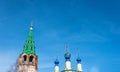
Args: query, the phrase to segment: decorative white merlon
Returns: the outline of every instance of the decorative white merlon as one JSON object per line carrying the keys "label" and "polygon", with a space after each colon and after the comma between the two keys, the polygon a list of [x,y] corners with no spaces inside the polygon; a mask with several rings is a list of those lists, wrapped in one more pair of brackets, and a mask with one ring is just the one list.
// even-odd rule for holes
{"label": "decorative white merlon", "polygon": [[70,61],[66,61],[65,66],[67,67],[64,69],[69,70],[71,69],[71,62]]}
{"label": "decorative white merlon", "polygon": [[59,66],[55,66],[54,71],[55,72],[59,72]]}
{"label": "decorative white merlon", "polygon": [[82,71],[80,72],[84,71],[82,70],[82,66],[79,62],[77,65],[77,66],[78,71]]}

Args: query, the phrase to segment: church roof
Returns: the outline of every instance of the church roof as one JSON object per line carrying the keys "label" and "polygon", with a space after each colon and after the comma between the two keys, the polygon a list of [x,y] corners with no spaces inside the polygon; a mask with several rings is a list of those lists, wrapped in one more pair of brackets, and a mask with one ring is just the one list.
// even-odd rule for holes
{"label": "church roof", "polygon": [[30,29],[26,42],[24,46],[23,52],[21,53],[30,54],[35,54],[35,48],[33,36],[33,31],[32,33],[33,29],[31,24],[30,26]]}

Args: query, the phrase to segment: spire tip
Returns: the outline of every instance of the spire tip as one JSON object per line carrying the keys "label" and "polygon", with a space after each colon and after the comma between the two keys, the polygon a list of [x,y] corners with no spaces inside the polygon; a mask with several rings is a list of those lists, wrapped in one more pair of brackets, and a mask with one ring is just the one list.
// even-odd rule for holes
{"label": "spire tip", "polygon": [[30,26],[30,30],[33,30],[33,24],[31,22]]}

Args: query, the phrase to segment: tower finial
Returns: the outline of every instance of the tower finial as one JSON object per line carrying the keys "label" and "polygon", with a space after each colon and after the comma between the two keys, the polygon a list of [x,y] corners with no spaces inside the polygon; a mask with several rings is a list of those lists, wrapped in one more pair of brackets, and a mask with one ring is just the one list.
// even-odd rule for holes
{"label": "tower finial", "polygon": [[78,56],[76,60],[79,64],[81,61],[81,60],[79,56],[79,51],[77,47],[77,54]]}
{"label": "tower finial", "polygon": [[56,59],[58,59],[58,51],[56,51]]}
{"label": "tower finial", "polygon": [[79,58],[79,50],[77,46],[77,54]]}
{"label": "tower finial", "polygon": [[66,61],[70,61],[71,54],[68,52],[68,43],[66,41],[66,53],[64,55]]}
{"label": "tower finial", "polygon": [[33,30],[33,22],[31,22],[30,26],[30,30]]}
{"label": "tower finial", "polygon": [[66,52],[68,52],[68,42],[66,42]]}

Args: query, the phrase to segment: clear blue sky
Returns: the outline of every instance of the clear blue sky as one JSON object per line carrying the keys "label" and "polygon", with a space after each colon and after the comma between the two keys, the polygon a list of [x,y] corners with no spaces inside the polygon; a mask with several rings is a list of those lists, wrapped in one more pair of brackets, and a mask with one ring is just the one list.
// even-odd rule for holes
{"label": "clear blue sky", "polygon": [[64,70],[64,59],[65,47],[66,41],[68,41],[69,49],[69,53],[70,51],[72,55],[71,59],[72,63],[72,68],[76,70],[76,62],[75,60],[77,56],[77,52],[76,48],[78,47],[79,49],[79,53],[82,60],[82,63],[84,72],[120,72],[120,1],[118,0],[0,0],[0,72],[5,72],[16,62],[17,58],[21,52],[22,52],[25,41],[28,35],[30,22],[33,21],[34,29],[34,38],[36,47],[36,51],[39,58],[39,72],[53,72],[54,70],[54,63],[53,63],[56,57],[56,55],[58,55],[60,62],[60,70]]}

